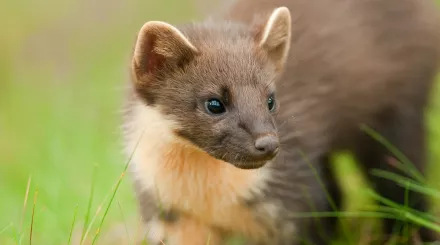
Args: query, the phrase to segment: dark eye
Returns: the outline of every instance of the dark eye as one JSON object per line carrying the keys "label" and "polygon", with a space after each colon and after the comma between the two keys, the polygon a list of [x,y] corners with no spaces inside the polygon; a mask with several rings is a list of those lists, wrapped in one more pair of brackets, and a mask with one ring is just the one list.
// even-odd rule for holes
{"label": "dark eye", "polygon": [[210,99],[205,102],[205,107],[208,112],[212,114],[220,114],[225,112],[226,111],[224,106],[222,102],[220,100],[216,99]]}
{"label": "dark eye", "polygon": [[268,104],[268,108],[271,112],[272,111],[275,109],[275,101],[274,96],[270,96],[268,99],[267,104]]}

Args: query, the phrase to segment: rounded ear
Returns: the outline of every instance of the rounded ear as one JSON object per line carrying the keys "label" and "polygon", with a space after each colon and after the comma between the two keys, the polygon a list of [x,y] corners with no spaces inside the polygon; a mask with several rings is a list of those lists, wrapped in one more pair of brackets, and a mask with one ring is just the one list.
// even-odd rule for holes
{"label": "rounded ear", "polygon": [[290,46],[291,40],[291,17],[289,9],[286,7],[279,7],[274,9],[262,27],[260,25],[258,28],[256,37],[256,41],[258,48],[263,49],[267,54],[270,59],[275,65],[279,69],[283,68],[287,58]]}
{"label": "rounded ear", "polygon": [[188,39],[175,27],[167,23],[159,21],[149,21],[143,25],[138,34],[134,50],[132,62],[134,75],[139,79],[146,76],[157,76],[161,74],[164,68],[177,68],[189,61],[199,52]]}

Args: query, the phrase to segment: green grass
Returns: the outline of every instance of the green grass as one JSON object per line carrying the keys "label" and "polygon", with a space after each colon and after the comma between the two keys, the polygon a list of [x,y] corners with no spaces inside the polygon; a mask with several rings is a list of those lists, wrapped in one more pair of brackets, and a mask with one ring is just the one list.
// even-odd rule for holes
{"label": "green grass", "polygon": [[[137,209],[130,182],[121,178],[125,162],[120,146],[119,113],[124,80],[128,78],[128,60],[136,32],[146,20],[159,19],[175,23],[195,18],[194,11],[187,2],[178,0],[150,1],[133,0],[127,1],[63,1],[43,0],[36,3],[20,0],[4,3],[0,11],[2,34],[0,41],[0,201],[0,244],[29,244],[32,227],[32,244],[66,244],[87,230],[87,237],[93,240],[100,225],[103,231],[115,223],[137,221]],[[437,163],[440,159],[440,91],[437,85],[435,102],[429,114],[430,162]],[[362,182],[351,160],[344,156],[339,158],[339,164],[344,172],[343,182],[351,182],[346,190],[350,193],[349,209],[354,210],[364,204],[364,200],[358,193],[358,187]],[[432,164],[431,180],[440,178],[440,165]],[[440,190],[440,182],[431,181],[434,186]],[[113,191],[119,182],[117,194],[113,197]]]}

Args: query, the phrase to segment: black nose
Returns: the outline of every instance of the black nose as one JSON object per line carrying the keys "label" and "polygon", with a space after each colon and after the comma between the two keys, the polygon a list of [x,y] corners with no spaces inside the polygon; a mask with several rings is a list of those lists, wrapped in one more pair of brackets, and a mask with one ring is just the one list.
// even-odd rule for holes
{"label": "black nose", "polygon": [[255,144],[255,148],[257,149],[258,155],[260,155],[264,157],[270,157],[276,154],[278,150],[279,146],[279,142],[277,137],[272,135],[266,135],[260,137],[256,139]]}

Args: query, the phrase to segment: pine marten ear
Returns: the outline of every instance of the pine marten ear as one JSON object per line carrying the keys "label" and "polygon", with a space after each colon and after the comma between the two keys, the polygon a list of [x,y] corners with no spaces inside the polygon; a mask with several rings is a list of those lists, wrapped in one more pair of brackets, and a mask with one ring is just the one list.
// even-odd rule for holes
{"label": "pine marten ear", "polygon": [[149,76],[157,77],[165,74],[175,69],[181,68],[199,52],[184,35],[175,27],[167,23],[159,21],[150,21],[145,23],[138,34],[133,55],[133,71],[139,80],[146,80],[140,78],[149,78]]}
{"label": "pine marten ear", "polygon": [[259,48],[263,49],[268,55],[271,60],[275,64],[278,69],[281,69],[285,64],[290,46],[291,38],[291,17],[289,9],[286,7],[278,7],[271,13],[269,18],[265,21],[263,29],[260,24],[257,31],[256,40]]}

